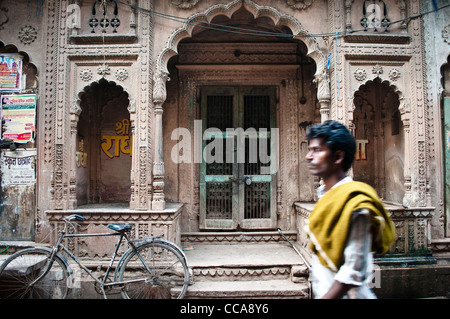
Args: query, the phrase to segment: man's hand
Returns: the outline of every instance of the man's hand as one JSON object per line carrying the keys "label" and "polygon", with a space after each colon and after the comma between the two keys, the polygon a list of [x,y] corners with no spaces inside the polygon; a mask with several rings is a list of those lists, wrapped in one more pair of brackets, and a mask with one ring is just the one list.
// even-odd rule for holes
{"label": "man's hand", "polygon": [[339,299],[346,295],[349,290],[354,287],[356,287],[355,285],[351,285],[342,283],[336,280],[335,280],[333,284],[330,288],[329,291],[320,299]]}

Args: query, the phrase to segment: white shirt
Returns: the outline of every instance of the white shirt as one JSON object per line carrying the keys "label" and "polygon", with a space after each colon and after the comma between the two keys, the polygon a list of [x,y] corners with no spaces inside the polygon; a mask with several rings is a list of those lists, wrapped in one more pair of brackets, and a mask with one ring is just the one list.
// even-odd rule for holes
{"label": "white shirt", "polygon": [[[373,273],[373,255],[370,250],[372,237],[370,231],[370,217],[367,213],[360,211],[355,211],[352,216],[351,223],[351,228],[347,244],[344,250],[344,254],[345,262],[339,269],[337,273],[322,265],[318,257],[313,253],[311,269],[312,287],[314,298],[321,298],[330,288],[335,280],[345,284],[355,285],[356,287],[350,289],[344,298],[375,299],[376,297],[368,286],[371,281]],[[343,179],[333,186],[333,188],[353,180],[348,176]],[[325,195],[324,184],[318,190],[318,197],[321,198]]]}

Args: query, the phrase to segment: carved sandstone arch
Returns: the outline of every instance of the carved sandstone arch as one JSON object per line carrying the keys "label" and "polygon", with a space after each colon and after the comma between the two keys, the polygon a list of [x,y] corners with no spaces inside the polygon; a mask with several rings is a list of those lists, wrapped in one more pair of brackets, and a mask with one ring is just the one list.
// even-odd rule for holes
{"label": "carved sandstone arch", "polygon": [[[392,88],[393,92],[397,94],[400,102],[398,108],[400,112],[401,116],[401,120],[406,127],[404,128],[409,127],[410,117],[410,106],[407,102],[407,100],[404,96],[403,92],[400,88],[393,84],[387,79],[382,79],[384,78],[379,75],[370,80],[369,80],[357,87],[354,87],[351,93],[352,101],[354,98],[356,92],[360,90],[362,86],[369,84],[377,80],[382,84]],[[355,107],[353,102],[348,104],[348,110],[347,108],[348,118],[349,123],[353,122],[353,114]]]}
{"label": "carved sandstone arch", "polygon": [[[304,42],[308,49],[307,56],[313,59],[318,67],[315,76],[317,81],[321,81],[322,77],[319,77],[324,71],[326,63],[326,58],[323,52],[319,48],[317,41],[306,31],[298,20],[290,16],[284,14],[272,7],[259,5],[250,0],[235,0],[227,4],[222,4],[214,5],[205,11],[193,15],[187,19],[183,26],[172,33],[168,40],[164,49],[158,56],[156,66],[156,74],[162,77],[166,77],[169,73],[167,66],[170,58],[178,54],[178,45],[181,40],[191,37],[194,28],[200,23],[208,23],[212,21],[215,16],[224,15],[231,19],[232,15],[243,6],[253,15],[255,19],[262,16],[270,18],[276,26],[284,25],[290,28],[296,38],[300,39]],[[165,81],[155,81],[155,91],[162,91],[157,85],[165,85]]]}

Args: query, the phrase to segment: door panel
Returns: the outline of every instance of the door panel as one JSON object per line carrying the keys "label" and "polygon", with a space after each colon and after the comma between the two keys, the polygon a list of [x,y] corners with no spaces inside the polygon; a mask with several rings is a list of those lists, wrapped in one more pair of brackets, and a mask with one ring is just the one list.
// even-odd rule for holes
{"label": "door panel", "polygon": [[270,152],[274,147],[271,137],[271,128],[275,128],[275,89],[263,87],[203,87],[202,94],[203,152],[200,172],[200,229],[225,229],[230,230],[239,228],[248,229],[276,228],[276,223],[275,187],[276,173],[269,170],[270,164]]}
{"label": "door panel", "polygon": [[[221,88],[210,87],[202,89],[202,104],[203,148],[202,161],[200,169],[200,228],[205,229],[220,229],[231,230],[237,228],[238,212],[238,204],[235,200],[237,196],[238,188],[233,182],[233,178],[237,175],[237,167],[233,162],[235,161],[227,157],[231,153],[226,149],[227,143],[227,134],[226,129],[234,126],[235,117],[237,112],[237,96],[235,88],[219,87]],[[221,145],[222,154],[220,154],[220,149],[219,145]],[[212,155],[205,157],[205,153]],[[214,127],[216,131],[212,130]]]}
{"label": "door panel", "polygon": [[242,183],[243,194],[240,198],[241,203],[239,223],[243,229],[267,229],[276,228],[276,172],[269,171],[271,149],[276,150],[273,144],[271,133],[271,128],[275,128],[275,88],[257,87],[240,88],[240,96],[242,108],[243,128],[249,134],[245,134],[245,163],[241,164],[243,168],[243,175],[246,182]]}

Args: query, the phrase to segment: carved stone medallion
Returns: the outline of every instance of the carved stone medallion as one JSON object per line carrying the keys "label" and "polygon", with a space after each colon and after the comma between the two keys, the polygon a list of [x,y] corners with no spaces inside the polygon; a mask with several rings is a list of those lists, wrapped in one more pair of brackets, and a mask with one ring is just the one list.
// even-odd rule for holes
{"label": "carved stone medallion", "polygon": [[23,26],[20,30],[18,36],[21,42],[25,44],[30,44],[34,42],[37,37],[37,30],[33,26],[27,25],[25,26]]}
{"label": "carved stone medallion", "polygon": [[355,69],[354,75],[355,79],[359,81],[364,81],[367,77],[366,71],[364,69],[360,69],[360,68],[356,70]]}

